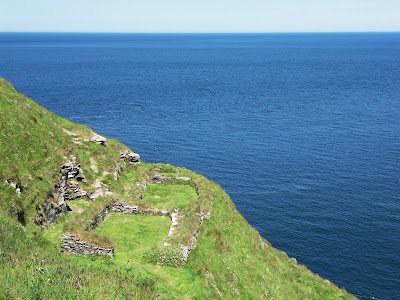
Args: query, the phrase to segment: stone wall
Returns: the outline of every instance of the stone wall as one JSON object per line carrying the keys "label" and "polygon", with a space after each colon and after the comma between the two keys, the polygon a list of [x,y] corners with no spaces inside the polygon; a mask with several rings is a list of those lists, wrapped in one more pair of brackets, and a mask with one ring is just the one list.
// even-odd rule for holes
{"label": "stone wall", "polygon": [[76,163],[76,157],[70,156],[70,161],[60,166],[61,177],[57,183],[54,186],[52,193],[49,198],[53,198],[54,199],[49,199],[42,205],[43,211],[41,212],[37,209],[35,220],[35,224],[43,228],[45,222],[52,224],[57,223],[58,215],[62,213],[62,214],[66,215],[68,209],[67,205],[67,201],[71,198],[73,193],[78,192],[80,193],[83,192],[79,187],[78,183],[74,181],[72,184],[73,188],[72,192],[67,190],[69,189],[68,181],[74,179],[78,181],[86,181],[82,170],[79,164]]}
{"label": "stone wall", "polygon": [[137,206],[129,206],[128,204],[119,202],[113,202],[111,205],[113,210],[118,213],[127,214],[141,214],[145,215],[164,216],[168,216],[170,215],[170,211],[166,210],[161,210],[146,208],[142,209]]}
{"label": "stone wall", "polygon": [[104,209],[104,210],[99,213],[99,214],[92,223],[88,226],[87,230],[90,231],[91,231],[99,225],[106,217],[109,214],[110,210],[110,205],[108,204]]}
{"label": "stone wall", "polygon": [[91,255],[95,254],[102,255],[109,255],[112,260],[114,256],[114,249],[110,248],[104,248],[89,244],[77,238],[75,234],[66,234],[62,236],[61,247],[61,252],[69,252],[74,254],[85,255]]}
{"label": "stone wall", "polygon": [[137,214],[138,212],[138,206],[129,206],[128,204],[124,203],[116,202],[114,202],[110,205],[112,205],[112,209],[118,213],[127,214]]}
{"label": "stone wall", "polygon": [[168,210],[164,210],[152,209],[149,208],[145,209],[139,209],[139,213],[144,215],[161,216],[170,216],[170,211]]}
{"label": "stone wall", "polygon": [[[201,212],[198,214],[199,220],[199,224],[198,226],[193,233],[193,235],[190,240],[190,242],[186,245],[181,245],[182,253],[185,263],[186,263],[188,257],[191,251],[196,248],[196,245],[198,237],[200,233],[200,229],[203,224],[204,220],[210,219],[211,215],[211,212],[204,213],[201,208]],[[171,218],[172,216],[171,221],[170,230],[167,238],[173,236],[174,234],[176,229],[179,228],[179,220],[185,216],[179,216],[179,210],[175,210],[173,214],[172,212]],[[195,181],[195,188],[197,196],[199,197],[199,189]],[[164,246],[169,246],[171,245],[168,241],[164,241]],[[212,205],[213,205],[214,199],[212,199],[211,204]]]}

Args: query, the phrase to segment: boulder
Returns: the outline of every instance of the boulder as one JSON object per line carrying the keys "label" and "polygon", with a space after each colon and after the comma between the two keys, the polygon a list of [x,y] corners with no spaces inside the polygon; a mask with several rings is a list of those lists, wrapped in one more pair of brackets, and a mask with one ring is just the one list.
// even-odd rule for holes
{"label": "boulder", "polygon": [[107,141],[108,140],[104,137],[97,134],[94,134],[92,138],[91,137],[91,142],[97,143],[98,144],[105,145]]}
{"label": "boulder", "polygon": [[140,155],[134,152],[128,153],[128,150],[125,150],[120,152],[120,157],[123,161],[128,162],[132,165],[135,165],[133,166],[140,164]]}

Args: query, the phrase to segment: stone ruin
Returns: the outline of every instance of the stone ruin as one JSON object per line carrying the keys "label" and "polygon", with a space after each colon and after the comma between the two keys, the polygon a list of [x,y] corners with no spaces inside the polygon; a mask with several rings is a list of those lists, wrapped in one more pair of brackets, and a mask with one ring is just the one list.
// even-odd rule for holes
{"label": "stone ruin", "polygon": [[68,252],[76,254],[85,255],[91,255],[95,254],[102,255],[109,255],[112,260],[114,256],[114,249],[110,248],[105,248],[99,247],[92,245],[80,240],[75,234],[67,234],[62,236],[61,247],[61,252]]}

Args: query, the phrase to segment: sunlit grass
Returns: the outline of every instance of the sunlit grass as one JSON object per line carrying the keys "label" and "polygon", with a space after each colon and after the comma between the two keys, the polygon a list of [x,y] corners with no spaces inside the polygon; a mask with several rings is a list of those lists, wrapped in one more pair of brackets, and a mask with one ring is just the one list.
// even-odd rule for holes
{"label": "sunlit grass", "polygon": [[195,191],[191,186],[185,185],[169,185],[156,184],[152,185],[148,185],[145,196],[143,199],[143,202],[147,202],[152,206],[158,209],[167,209],[172,210],[176,208],[184,209],[188,205],[192,203],[197,201],[197,195]]}
{"label": "sunlit grass", "polygon": [[170,218],[166,217],[139,215],[128,215],[111,213],[107,218],[95,231],[102,234],[106,234],[112,237],[116,244],[115,252],[115,256],[113,260],[114,264],[121,267],[134,267],[142,272],[155,276],[152,278],[158,278],[158,284],[161,290],[183,298],[188,297],[198,297],[204,294],[203,289],[203,281],[200,275],[188,269],[164,267],[146,263],[143,258],[143,253],[150,248],[157,245],[161,245],[169,230]]}
{"label": "sunlit grass", "polygon": [[127,269],[122,270],[110,261],[95,257],[91,259],[80,258],[70,255],[65,256],[59,252],[58,247],[43,240],[39,234],[28,237],[23,228],[14,220],[0,212],[0,299],[156,299],[158,295],[157,287],[155,281],[146,276],[140,276],[135,270]]}
{"label": "sunlit grass", "polygon": [[123,265],[127,264],[129,261],[143,263],[143,254],[145,250],[156,245],[161,245],[168,233],[169,229],[170,220],[168,217],[164,217],[140,215],[131,215],[111,213],[103,223],[93,231],[111,236],[116,244],[115,255],[114,261],[118,264]]}

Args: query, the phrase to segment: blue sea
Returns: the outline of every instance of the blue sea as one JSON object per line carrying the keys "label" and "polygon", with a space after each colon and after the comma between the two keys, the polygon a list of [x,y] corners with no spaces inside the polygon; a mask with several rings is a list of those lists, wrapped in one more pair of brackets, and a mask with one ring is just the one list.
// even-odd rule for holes
{"label": "blue sea", "polygon": [[0,76],[11,82],[16,88],[50,110],[77,123],[86,124],[107,137],[118,139],[140,155],[144,161],[152,163],[162,162],[185,167],[203,174],[221,185],[230,195],[238,210],[275,247],[295,258],[314,272],[363,299],[400,299],[400,33],[260,34],[100,34],[0,33]]}

